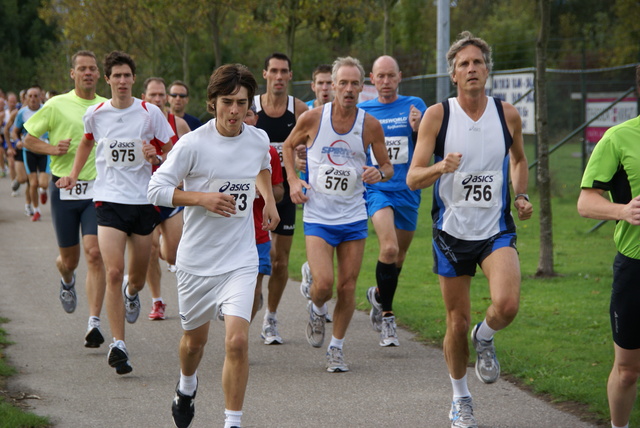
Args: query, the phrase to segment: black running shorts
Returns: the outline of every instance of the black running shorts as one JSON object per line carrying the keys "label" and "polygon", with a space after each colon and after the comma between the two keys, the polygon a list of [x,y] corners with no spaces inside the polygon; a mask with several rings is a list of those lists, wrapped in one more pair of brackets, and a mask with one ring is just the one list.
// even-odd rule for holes
{"label": "black running shorts", "polygon": [[638,279],[640,276],[640,260],[631,258],[618,253],[614,259],[613,270],[613,278],[612,291],[610,305],[610,314],[613,339],[616,344],[622,348],[631,350],[640,349],[640,286],[638,286]]}

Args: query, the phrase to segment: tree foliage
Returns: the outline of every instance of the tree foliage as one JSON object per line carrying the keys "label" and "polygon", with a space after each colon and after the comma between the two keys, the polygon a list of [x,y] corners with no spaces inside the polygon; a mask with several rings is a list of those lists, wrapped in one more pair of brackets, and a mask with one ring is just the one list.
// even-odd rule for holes
{"label": "tree foliage", "polygon": [[55,39],[54,27],[46,23],[38,17],[38,10],[41,0],[0,0],[0,40],[2,40],[2,48],[0,52],[0,86],[4,86],[5,90],[16,90],[40,82],[36,67],[37,60],[46,55],[49,41]]}

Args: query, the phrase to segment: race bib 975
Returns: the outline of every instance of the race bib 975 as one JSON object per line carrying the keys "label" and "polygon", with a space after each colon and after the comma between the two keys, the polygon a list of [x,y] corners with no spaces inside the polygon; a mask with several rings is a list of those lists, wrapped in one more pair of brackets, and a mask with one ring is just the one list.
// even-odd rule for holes
{"label": "race bib 975", "polygon": [[104,156],[108,167],[123,168],[128,168],[141,165],[144,160],[144,157],[142,151],[142,140],[138,139],[107,139],[105,138],[103,142],[104,146]]}

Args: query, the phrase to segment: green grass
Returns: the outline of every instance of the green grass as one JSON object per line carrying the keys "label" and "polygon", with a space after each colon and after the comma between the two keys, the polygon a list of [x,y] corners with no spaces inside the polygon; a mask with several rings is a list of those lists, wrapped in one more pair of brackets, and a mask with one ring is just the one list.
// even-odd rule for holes
{"label": "green grass", "polygon": [[[534,279],[539,257],[539,218],[537,212],[526,222],[518,222],[518,245],[522,274],[521,308],[518,316],[511,326],[498,334],[496,341],[503,372],[516,378],[536,393],[545,395],[554,401],[582,403],[602,421],[609,420],[606,393],[606,381],[614,358],[608,311],[613,259],[615,252],[612,236],[614,224],[610,221],[594,232],[587,233],[598,221],[581,218],[575,211],[582,171],[579,144],[568,144],[554,153],[551,162],[552,173],[554,265],[558,277],[547,279]],[[445,314],[436,274],[432,274],[431,235],[431,188],[423,191],[419,226],[402,271],[394,305],[399,323],[416,332],[420,340],[440,346],[445,332]],[[359,309],[369,310],[365,295],[367,287],[374,285],[378,246],[372,226],[367,242],[363,265],[358,281],[357,296]],[[479,272],[472,282],[472,323],[481,321],[490,302],[487,279]],[[290,266],[291,276],[300,280],[299,268],[305,259],[303,233],[295,234]],[[529,192],[535,211],[539,206],[535,183],[535,172],[531,171]],[[637,405],[631,419],[631,427],[640,424],[640,409]],[[527,144],[529,160],[533,159],[533,144]],[[300,231],[302,224],[299,211]]]}
{"label": "green grass", "polygon": [[[29,413],[23,411],[23,410],[13,406],[4,396],[0,394],[0,428],[27,428],[46,427],[51,426],[48,419]],[[4,349],[12,343],[7,339],[7,333],[0,327],[0,390],[4,390],[4,382],[7,377],[15,374],[15,369],[7,365],[4,355]],[[8,322],[5,318],[0,318],[0,324]]]}

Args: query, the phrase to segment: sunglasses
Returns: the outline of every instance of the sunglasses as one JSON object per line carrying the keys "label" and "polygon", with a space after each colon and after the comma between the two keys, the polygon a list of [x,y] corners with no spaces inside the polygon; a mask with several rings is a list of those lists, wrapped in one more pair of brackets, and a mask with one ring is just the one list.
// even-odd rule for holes
{"label": "sunglasses", "polygon": [[187,98],[189,96],[186,94],[182,94],[172,93],[167,94],[171,97]]}

